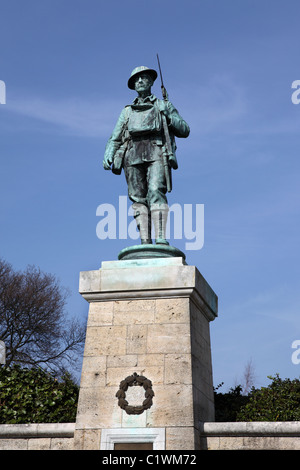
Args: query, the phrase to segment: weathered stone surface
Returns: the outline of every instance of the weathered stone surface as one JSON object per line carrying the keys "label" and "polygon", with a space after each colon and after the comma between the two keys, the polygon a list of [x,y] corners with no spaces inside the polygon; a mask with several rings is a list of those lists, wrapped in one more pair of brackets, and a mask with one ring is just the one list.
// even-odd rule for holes
{"label": "weathered stone surface", "polygon": [[208,422],[200,423],[200,448],[210,450],[300,450],[300,422],[294,421],[292,422],[238,422],[228,423],[230,422],[218,423]]}
{"label": "weathered stone surface", "polygon": [[154,390],[155,392],[155,400],[153,400],[153,406],[148,416],[147,426],[159,427],[178,426],[178,422],[182,426],[189,426],[193,427],[194,423],[193,410],[192,385],[179,385],[175,384],[173,385],[156,385]]}
{"label": "weathered stone surface", "polygon": [[107,356],[107,368],[115,368],[124,367],[128,368],[135,367],[138,365],[138,357],[140,357],[136,354],[129,354],[120,356],[116,355],[112,356]]}
{"label": "weathered stone surface", "polygon": [[187,385],[192,384],[192,378],[191,355],[189,354],[165,354],[165,384],[183,384]]}
{"label": "weathered stone surface", "polygon": [[[160,384],[164,383],[164,370],[163,366],[149,366],[147,367],[135,367],[134,370],[138,375],[142,375],[147,377],[151,377],[152,384]],[[114,386],[119,387],[120,382],[128,376],[130,368],[126,367],[122,368],[107,368],[107,379],[106,386]]]}
{"label": "weathered stone surface", "polygon": [[11,439],[1,439],[0,442],[0,450],[28,450],[28,440],[23,438],[19,439],[17,438],[13,438]]}
{"label": "weathered stone surface", "polygon": [[51,441],[50,450],[74,450],[74,443],[73,439],[53,438]]}
{"label": "weathered stone surface", "polygon": [[74,442],[74,449],[79,450],[99,450],[100,448],[101,430],[99,429],[84,429],[80,430],[77,430],[75,435]]}
{"label": "weathered stone surface", "polygon": [[166,450],[195,450],[195,431],[193,427],[166,427]]}
{"label": "weathered stone surface", "polygon": [[189,300],[188,298],[180,298],[176,299],[173,299],[171,303],[169,299],[156,299],[156,310],[155,323],[163,324],[174,323],[188,323],[190,311]]}
{"label": "weathered stone surface", "polygon": [[164,324],[148,325],[147,352],[150,353],[163,353],[167,354],[172,353],[190,353],[190,328],[189,324],[173,324]]}
{"label": "weathered stone surface", "polygon": [[87,328],[87,332],[86,339],[84,355],[86,356],[113,355],[122,355],[126,354],[126,326],[104,326],[102,327],[91,327]]}
{"label": "weathered stone surface", "polygon": [[50,450],[58,448],[65,450],[73,450],[74,446],[74,437],[75,423],[39,423],[37,424],[4,424],[0,425],[0,450]]}
{"label": "weathered stone surface", "polygon": [[83,367],[84,373],[81,378],[81,387],[94,387],[105,386],[106,380],[106,356],[85,356],[83,360]]}
{"label": "weathered stone surface", "polygon": [[143,368],[149,366],[164,366],[165,356],[163,353],[159,354],[153,354],[147,354],[143,355],[143,354],[138,356],[138,366]]}
{"label": "weathered stone surface", "polygon": [[114,302],[108,302],[94,302],[90,304],[89,309],[88,322],[88,326],[95,326],[112,325],[113,323]]}
{"label": "weathered stone surface", "polygon": [[[203,423],[198,431],[191,426],[175,426],[165,427],[166,443],[166,449],[175,450],[193,450],[199,448],[203,450],[300,450],[300,422],[290,422],[214,423],[209,422]],[[101,429],[96,428],[92,429],[88,428],[77,429],[74,437],[75,423],[42,424],[12,425],[0,425],[0,450],[100,450]],[[127,415],[122,411],[121,418],[121,429],[128,428],[147,428],[151,422],[150,409],[148,412],[136,417]]]}
{"label": "weathered stone surface", "polygon": [[78,406],[76,426],[76,429],[98,429],[116,427],[121,427],[121,417],[122,411],[117,402],[115,395],[118,387],[104,386],[106,387],[90,387],[81,389],[81,394]]}
{"label": "weathered stone surface", "polygon": [[147,350],[147,325],[138,325],[134,324],[134,325],[129,324],[127,328],[127,332],[126,349],[127,354],[134,354],[132,353],[141,354],[146,354]]}
{"label": "weathered stone surface", "polygon": [[[200,418],[213,420],[214,412],[209,331],[209,321],[215,318],[217,301],[214,293],[195,267],[186,265],[182,259],[167,259],[124,261],[103,263],[101,270],[81,274],[80,291],[90,304],[80,393],[75,435],[75,442],[84,449],[87,445],[84,431],[118,428],[163,428],[168,429],[167,448],[190,449],[200,447],[194,433]],[[151,381],[154,394],[151,407],[138,415],[129,415],[119,407],[116,395],[121,381],[134,373],[144,376]],[[125,394],[130,406],[141,406],[146,397],[142,390],[129,388]],[[131,403],[136,394],[139,404]]]}
{"label": "weathered stone surface", "polygon": [[94,300],[124,300],[128,298],[136,300],[145,298],[188,297],[192,295],[194,301],[202,311],[208,320],[213,320],[217,316],[218,300],[216,295],[195,266],[186,266],[182,258],[166,258],[159,260],[141,260],[110,262],[103,263],[103,267],[99,270],[82,272],[80,276],[79,292],[90,302]]}
{"label": "weathered stone surface", "polygon": [[114,308],[114,317],[113,319],[114,325],[129,325],[140,324],[145,325],[154,323],[155,319],[155,300],[138,300],[134,301],[130,300],[131,301],[116,301]]}
{"label": "weathered stone surface", "polygon": [[[27,448],[29,450],[50,450],[51,448],[51,438],[39,438],[35,439],[28,439],[28,443]],[[71,439],[71,443],[70,448],[74,447],[73,446],[73,439]],[[69,443],[70,439],[65,440]],[[61,443],[63,440],[62,438]]]}

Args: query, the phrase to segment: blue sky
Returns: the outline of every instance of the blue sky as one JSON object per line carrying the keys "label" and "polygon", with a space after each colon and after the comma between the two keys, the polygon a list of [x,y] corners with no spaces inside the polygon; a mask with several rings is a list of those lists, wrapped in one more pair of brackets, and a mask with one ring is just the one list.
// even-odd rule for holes
{"label": "blue sky", "polygon": [[[188,139],[177,139],[179,168],[173,175],[174,189],[169,198],[170,204],[204,204],[205,212],[204,246],[200,251],[186,251],[188,265],[196,265],[219,297],[219,316],[211,325],[214,384],[225,382],[224,390],[241,382],[246,364],[252,360],[257,386],[268,384],[267,376],[278,373],[283,377],[300,377],[300,364],[292,364],[292,342],[300,338],[299,180],[300,106],[291,103],[292,81],[300,79],[298,44],[300,3],[296,0],[196,0],[111,1],[92,0],[0,0],[0,79],[6,83],[6,104],[0,104],[0,256],[19,270],[32,263],[56,275],[71,292],[68,308],[70,315],[86,316],[88,306],[78,293],[79,271],[99,269],[102,261],[116,259],[119,251],[130,243],[125,240],[98,240],[96,208],[103,203],[118,205],[118,196],[128,194],[124,179],[102,169],[102,160],[106,142],[123,107],[134,99],[135,93],[127,88],[127,81],[133,68],[139,65],[157,68],[155,53],[159,53],[166,87],[170,98],[192,130]],[[158,79],[152,91],[160,97],[160,85]],[[170,241],[182,250],[186,240]]]}

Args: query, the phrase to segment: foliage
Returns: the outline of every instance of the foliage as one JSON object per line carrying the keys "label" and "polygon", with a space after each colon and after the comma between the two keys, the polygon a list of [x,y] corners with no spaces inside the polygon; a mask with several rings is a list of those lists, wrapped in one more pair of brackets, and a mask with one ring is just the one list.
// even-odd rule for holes
{"label": "foliage", "polygon": [[75,422],[77,407],[79,388],[71,379],[69,374],[65,374],[59,381],[52,374],[48,373],[41,369],[31,368],[33,369],[21,368],[18,364],[11,367],[0,367],[0,424],[50,423]]}
{"label": "foliage", "polygon": [[237,421],[300,421],[300,380],[298,379],[291,380],[287,378],[282,380],[277,373],[275,377],[269,376],[267,377],[273,381],[268,387],[263,387],[260,389],[255,389],[253,388],[249,394],[249,399],[247,403],[243,405],[237,415]]}
{"label": "foliage", "polygon": [[65,309],[67,298],[67,291],[59,283],[53,275],[44,273],[37,268],[32,266],[27,268],[24,272],[15,271],[11,265],[0,259],[0,340],[4,341],[6,346],[6,365],[19,364],[27,367],[39,367],[55,372],[59,371],[62,373],[70,367],[76,368],[78,362],[78,356],[82,354],[85,334],[85,326],[65,315]]}
{"label": "foliage", "polygon": [[224,384],[222,383],[217,386],[214,391],[215,409],[215,420],[218,422],[231,422],[237,420],[237,416],[242,406],[243,406],[248,402],[249,398],[242,394],[242,389],[241,385],[237,385],[235,388],[231,388],[228,393],[220,393],[216,391]]}
{"label": "foliage", "polygon": [[252,387],[250,392],[246,395],[240,385],[230,389],[228,393],[223,394],[216,391],[224,384],[222,384],[216,387],[214,392],[215,400],[215,417],[216,421],[230,422],[235,421],[300,421],[300,379],[281,379],[277,373],[275,377],[267,376],[272,382],[269,386],[258,389]]}

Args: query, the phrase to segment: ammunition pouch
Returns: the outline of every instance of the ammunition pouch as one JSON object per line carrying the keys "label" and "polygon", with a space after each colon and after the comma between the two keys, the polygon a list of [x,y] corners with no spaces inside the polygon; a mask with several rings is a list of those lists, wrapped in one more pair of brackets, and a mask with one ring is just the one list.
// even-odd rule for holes
{"label": "ammunition pouch", "polygon": [[124,158],[127,148],[128,144],[128,140],[126,140],[116,152],[113,161],[112,168],[112,172],[117,175],[120,175],[122,171]]}

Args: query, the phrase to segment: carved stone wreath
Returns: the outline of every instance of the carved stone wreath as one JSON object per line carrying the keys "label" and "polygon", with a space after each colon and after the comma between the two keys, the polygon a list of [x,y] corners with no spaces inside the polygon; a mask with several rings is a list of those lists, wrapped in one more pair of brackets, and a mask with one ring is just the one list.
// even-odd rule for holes
{"label": "carved stone wreath", "polygon": [[[123,380],[120,383],[119,389],[115,396],[118,398],[118,405],[128,414],[133,415],[137,415],[141,414],[152,406],[153,402],[154,393],[152,389],[152,382],[144,376],[139,376],[136,372],[132,375],[127,377]],[[131,406],[126,399],[126,394],[128,387],[133,386],[143,386],[145,393],[145,399],[141,406]]]}

